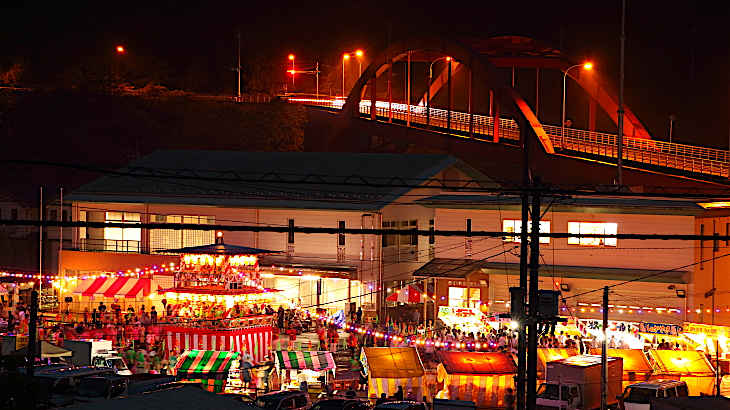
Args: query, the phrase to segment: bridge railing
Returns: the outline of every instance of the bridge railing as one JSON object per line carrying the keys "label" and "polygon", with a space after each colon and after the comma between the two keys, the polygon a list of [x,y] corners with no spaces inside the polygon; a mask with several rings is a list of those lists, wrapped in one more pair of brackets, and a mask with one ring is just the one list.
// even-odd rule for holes
{"label": "bridge railing", "polygon": [[[691,172],[726,177],[730,177],[729,155],[727,150],[625,136],[624,141],[623,158],[632,161]],[[383,101],[376,101],[376,116],[382,120],[392,119],[401,122],[408,122],[424,125],[428,124],[436,128],[453,130],[462,133],[469,133],[470,114],[459,111],[451,111],[450,122],[448,110],[433,108],[427,109],[423,106]],[[550,137],[556,150],[577,152],[613,158],[617,158],[617,136],[614,134],[548,125],[543,125],[543,129]],[[472,118],[472,130],[475,139],[492,142],[494,133],[494,117],[476,114]],[[345,101],[341,98],[321,97],[309,98],[291,97],[290,102],[324,107],[332,109],[341,109]],[[500,139],[519,140],[519,127],[513,119],[500,118]],[[362,100],[359,107],[360,115],[370,116],[371,104],[369,100]]]}

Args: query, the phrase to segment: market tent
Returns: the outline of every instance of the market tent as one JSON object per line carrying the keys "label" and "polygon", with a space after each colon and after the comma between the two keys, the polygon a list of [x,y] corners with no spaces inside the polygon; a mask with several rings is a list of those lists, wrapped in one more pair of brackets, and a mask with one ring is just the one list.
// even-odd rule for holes
{"label": "market tent", "polygon": [[379,398],[383,392],[389,397],[396,392],[398,386],[402,386],[405,395],[412,390],[416,397],[421,397],[428,394],[423,384],[424,368],[417,350],[412,347],[364,347],[361,356],[361,361],[368,375],[369,380],[368,387],[368,395],[372,398]]}
{"label": "market tent", "polygon": [[552,361],[559,360],[578,355],[579,351],[573,348],[538,348],[538,364],[537,373],[538,379],[544,380],[545,378],[546,367],[548,362]]}
{"label": "market tent", "polygon": [[[652,367],[642,349],[607,349],[607,357],[619,357],[623,359],[623,375],[624,387],[630,384],[649,380],[652,372]],[[597,355],[601,355],[601,348],[594,348],[590,350],[590,354]]]}
{"label": "market tent", "polygon": [[99,297],[116,298],[121,297],[134,299],[142,296],[146,297],[152,292],[157,290],[157,286],[151,279],[147,278],[113,277],[100,277],[98,278],[81,279],[73,293],[88,297]]}
{"label": "market tent", "polygon": [[332,353],[328,351],[276,351],[274,355],[276,366],[281,369],[288,369],[322,371],[330,370],[335,368],[335,363]]}
{"label": "market tent", "polygon": [[418,303],[421,301],[421,297],[422,291],[419,289],[411,285],[409,285],[402,289],[397,289],[390,295],[385,299],[390,302],[411,303]]}
{"label": "market tent", "polygon": [[497,407],[504,406],[505,389],[510,388],[514,389],[514,375],[518,372],[511,354],[496,352],[440,352],[436,353],[440,362],[437,369],[439,383],[443,383],[443,389],[437,394],[437,398],[472,401],[479,407]]}
{"label": "market tent", "polygon": [[[71,351],[45,341],[40,341],[40,357],[44,359],[48,358],[52,358],[71,357],[74,353]],[[14,354],[19,355],[27,355],[27,346],[22,348],[15,351]]]}
{"label": "market tent", "polygon": [[649,356],[654,367],[654,371],[653,378],[668,378],[679,379],[687,383],[689,390],[690,396],[698,396],[702,394],[713,394],[715,382],[715,370],[707,359],[703,352],[693,351],[655,350],[649,350]]}
{"label": "market tent", "polygon": [[187,350],[178,359],[175,369],[176,374],[179,378],[195,380],[200,380],[206,390],[214,392],[222,392],[231,366],[240,354],[236,352],[203,350]]}

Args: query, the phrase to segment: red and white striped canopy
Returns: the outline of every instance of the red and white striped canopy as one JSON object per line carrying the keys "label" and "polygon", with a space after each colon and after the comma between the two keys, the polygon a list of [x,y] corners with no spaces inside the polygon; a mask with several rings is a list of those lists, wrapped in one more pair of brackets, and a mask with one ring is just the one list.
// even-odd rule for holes
{"label": "red and white striped canopy", "polygon": [[120,277],[103,277],[101,278],[81,280],[74,291],[74,293],[84,296],[104,297],[113,298],[119,297],[132,298],[149,295],[152,291],[153,283],[151,279]]}
{"label": "red and white striped canopy", "polygon": [[421,300],[421,291],[413,286],[409,285],[402,289],[396,291],[385,299],[388,301],[394,302],[409,303],[419,303]]}

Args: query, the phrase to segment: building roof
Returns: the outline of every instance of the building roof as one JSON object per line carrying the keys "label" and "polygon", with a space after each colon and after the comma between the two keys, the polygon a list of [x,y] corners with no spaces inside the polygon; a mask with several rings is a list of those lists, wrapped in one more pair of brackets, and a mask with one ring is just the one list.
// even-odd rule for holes
{"label": "building roof", "polygon": [[413,277],[427,277],[464,278],[472,272],[479,271],[486,262],[478,259],[435,258],[422,266],[413,273]]}
{"label": "building roof", "polygon": [[407,378],[420,377],[424,375],[424,369],[419,355],[416,349],[412,347],[364,347],[363,350],[367,363],[369,375],[373,378]]}
{"label": "building roof", "polygon": [[294,257],[267,255],[259,258],[259,266],[264,269],[268,267],[286,268],[295,270],[300,269],[318,270],[332,272],[354,272],[358,270],[357,266],[345,263],[341,263],[331,259],[324,259],[317,257],[293,256]]}
{"label": "building roof", "polygon": [[[184,150],[156,151],[132,163],[126,167],[82,186],[69,197],[72,201],[153,203],[280,208],[360,210],[378,210],[410,190],[407,186],[420,184],[451,166],[457,166],[472,174],[477,172],[450,155],[432,154],[389,154],[326,152],[255,152]],[[478,179],[486,181],[486,177],[479,175]]]}
{"label": "building roof", "polygon": [[453,352],[439,351],[437,354],[439,360],[443,365],[446,371],[450,374],[484,375],[499,374],[513,374],[517,372],[517,368],[510,354],[499,352]]}
{"label": "building roof", "polygon": [[[698,215],[703,213],[704,209],[695,202],[686,200],[677,200],[657,198],[641,198],[633,197],[629,198],[603,197],[567,197],[555,199],[551,206],[551,210],[559,212],[604,213],[620,214],[624,213],[639,214],[684,215]],[[461,209],[513,210],[519,210],[521,205],[521,199],[516,196],[443,194],[420,199],[415,202],[427,207],[438,208]]]}
{"label": "building roof", "polygon": [[[625,374],[630,372],[641,373],[650,373],[652,370],[651,366],[642,349],[607,349],[607,356],[612,357],[619,357],[623,359],[623,370]],[[601,354],[601,348],[590,348],[590,354],[597,355]]]}
{"label": "building roof", "polygon": [[657,369],[657,374],[677,376],[681,375],[704,376],[710,376],[715,374],[713,367],[707,360],[703,352],[695,351],[653,350],[649,350],[649,355],[652,359]]}
{"label": "building roof", "polygon": [[205,254],[216,255],[225,255],[229,256],[244,255],[257,255],[274,254],[283,253],[280,251],[276,251],[249,247],[226,244],[221,241],[219,243],[197,246],[172,249],[158,250],[158,253],[192,254],[207,255]]}
{"label": "building roof", "polygon": [[[606,280],[635,280],[641,282],[675,283],[679,284],[687,283],[687,271],[670,271],[643,269],[613,268],[584,266],[557,265],[547,265],[543,267],[559,272],[565,278],[601,279]],[[464,279],[471,273],[478,271],[491,275],[512,275],[519,274],[519,263],[490,262],[479,259],[435,258],[414,271],[413,277],[438,277],[458,279]]]}
{"label": "building roof", "polygon": [[[668,271],[664,270],[640,269],[616,268],[581,266],[559,265],[544,265],[543,267],[552,271],[560,272],[561,276],[565,278],[599,279],[606,280],[632,280],[640,282],[669,283],[683,284],[688,283],[688,272],[677,270]],[[513,275],[519,273],[519,263],[483,262],[481,266],[482,272],[492,275],[509,274]]]}

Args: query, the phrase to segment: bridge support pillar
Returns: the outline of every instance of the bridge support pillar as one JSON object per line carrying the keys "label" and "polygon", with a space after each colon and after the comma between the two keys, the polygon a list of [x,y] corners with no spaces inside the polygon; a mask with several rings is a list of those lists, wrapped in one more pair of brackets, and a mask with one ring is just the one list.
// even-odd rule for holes
{"label": "bridge support pillar", "polygon": [[498,99],[493,99],[493,142],[498,143],[500,142],[500,105]]}
{"label": "bridge support pillar", "polygon": [[451,129],[451,114],[453,106],[452,80],[452,61],[450,58],[448,61],[448,72],[447,97],[448,101],[447,122],[447,133],[450,133]]}
{"label": "bridge support pillar", "polygon": [[373,76],[371,80],[370,93],[371,106],[370,107],[371,120],[375,121],[377,118],[377,109],[376,105],[377,99],[377,93],[376,88],[377,80],[377,76]]}
{"label": "bridge support pillar", "polygon": [[473,138],[474,124],[474,120],[472,103],[473,83],[473,71],[470,63],[468,78],[467,76],[468,82],[468,103],[469,125],[469,136]]}
{"label": "bridge support pillar", "polygon": [[589,104],[589,121],[588,127],[589,131],[594,132],[595,132],[596,126],[596,105],[595,100],[591,98]]}

